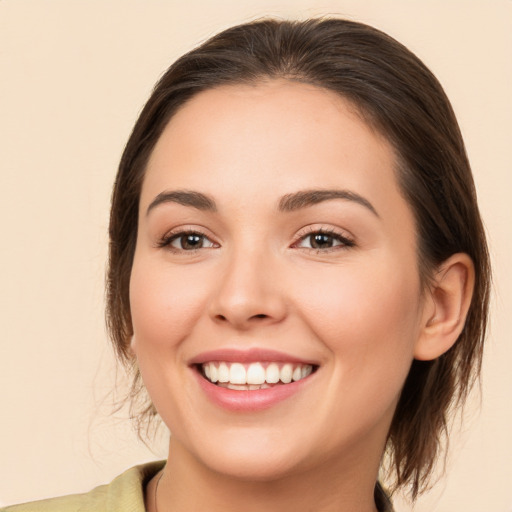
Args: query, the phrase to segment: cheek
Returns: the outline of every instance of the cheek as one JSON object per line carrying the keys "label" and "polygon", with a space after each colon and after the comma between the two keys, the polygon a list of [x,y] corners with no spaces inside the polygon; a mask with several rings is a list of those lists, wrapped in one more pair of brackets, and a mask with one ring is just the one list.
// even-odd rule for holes
{"label": "cheek", "polygon": [[353,382],[363,385],[375,385],[377,381],[394,383],[394,387],[401,387],[412,361],[414,346],[419,334],[420,306],[419,280],[413,272],[407,275],[385,265],[379,269],[374,265],[372,270],[349,268],[339,269],[327,278],[312,282],[299,292],[307,322],[317,338],[322,340],[333,356],[334,370],[343,378],[350,374]]}
{"label": "cheek", "polygon": [[[144,384],[156,409],[170,430],[181,438],[186,438],[186,419],[190,414],[190,408],[182,396],[187,394],[183,384],[187,382],[187,366],[183,364],[184,359],[182,342],[193,330],[205,308],[204,289],[198,276],[191,276],[190,272],[186,273],[173,271],[164,263],[135,256],[130,282],[130,304],[134,334],[134,340],[132,346]],[[180,390],[179,394],[172,390]]]}
{"label": "cheek", "polygon": [[154,261],[147,263],[141,258],[136,257],[133,266],[130,282],[130,306],[135,337],[139,346],[143,344],[154,349],[167,350],[178,344],[191,330],[204,309],[204,292],[200,279],[196,278],[188,272],[176,272]]}

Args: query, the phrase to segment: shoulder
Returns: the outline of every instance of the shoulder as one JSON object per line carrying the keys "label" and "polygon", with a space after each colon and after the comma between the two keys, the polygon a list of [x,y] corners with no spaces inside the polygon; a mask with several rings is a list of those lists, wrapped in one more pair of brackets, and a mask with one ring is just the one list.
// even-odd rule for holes
{"label": "shoulder", "polygon": [[[64,496],[56,498],[48,499],[9,506],[1,510],[1,512],[76,512],[90,509],[84,507],[84,501],[88,501],[88,495],[94,493],[98,488],[86,494]],[[102,510],[98,506],[97,510]]]}
{"label": "shoulder", "polygon": [[126,471],[115,479],[109,484],[100,486],[87,493],[66,496],[11,506],[3,508],[0,512],[144,512],[144,488],[147,481],[163,467],[164,462],[160,461],[134,467]]}

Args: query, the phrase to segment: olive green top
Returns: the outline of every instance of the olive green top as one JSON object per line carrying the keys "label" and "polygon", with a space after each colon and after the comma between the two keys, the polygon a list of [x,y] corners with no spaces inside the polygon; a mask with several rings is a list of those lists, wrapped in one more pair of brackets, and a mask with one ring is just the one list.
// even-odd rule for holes
{"label": "olive green top", "polygon": [[87,493],[70,495],[6,507],[0,512],[145,512],[144,497],[144,491],[146,483],[165,465],[164,460],[134,467],[126,471],[115,479],[109,484],[100,486]]}
{"label": "olive green top", "polygon": [[[61,497],[4,507],[0,512],[145,512],[144,499],[144,490],[147,483],[164,465],[166,461],[158,461],[134,467],[120,475],[109,484],[100,486],[87,493],[70,495]],[[385,493],[378,483],[375,490],[375,500],[379,512],[393,512],[392,507]]]}

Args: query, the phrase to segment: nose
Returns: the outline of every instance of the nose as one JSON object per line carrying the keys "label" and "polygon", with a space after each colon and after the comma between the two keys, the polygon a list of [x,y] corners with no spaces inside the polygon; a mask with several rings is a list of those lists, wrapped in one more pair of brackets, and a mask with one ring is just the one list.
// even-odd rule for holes
{"label": "nose", "polygon": [[251,251],[239,251],[223,262],[224,270],[218,274],[218,286],[211,301],[210,310],[210,315],[215,323],[229,325],[238,330],[247,330],[257,326],[268,325],[280,322],[285,318],[287,311],[284,289],[279,278],[280,271],[276,256],[266,254],[262,251],[255,250]]}

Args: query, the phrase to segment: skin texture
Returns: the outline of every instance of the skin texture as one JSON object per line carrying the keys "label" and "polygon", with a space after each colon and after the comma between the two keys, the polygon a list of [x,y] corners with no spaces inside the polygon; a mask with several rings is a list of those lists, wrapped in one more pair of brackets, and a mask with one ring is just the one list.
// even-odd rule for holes
{"label": "skin texture", "polygon": [[[395,155],[387,141],[362,121],[351,104],[329,91],[298,83],[273,81],[251,86],[227,86],[203,92],[188,102],[170,121],[150,158],[142,189],[137,243],[129,291],[134,331],[132,348],[153,403],[172,433],[169,460],[158,489],[158,511],[200,510],[374,510],[373,489],[393,412],[413,357],[431,359],[449,348],[460,332],[471,294],[471,261],[458,254],[439,273],[440,288],[424,294],[419,278],[413,213],[399,191],[395,174]],[[213,404],[201,389],[189,361],[204,351],[220,349],[273,349],[318,364],[318,369],[292,397],[262,411],[236,413]],[[278,211],[283,196],[310,189],[350,190],[370,203],[375,211],[351,199],[332,199],[291,211]],[[216,212],[165,201],[146,211],[160,193],[178,190],[201,192],[215,201]],[[160,242],[171,234],[192,230],[206,236],[202,249],[184,250],[178,238],[164,248]],[[311,233],[332,232],[334,248],[311,248]],[[148,510],[154,510],[153,481],[148,488]]]}

